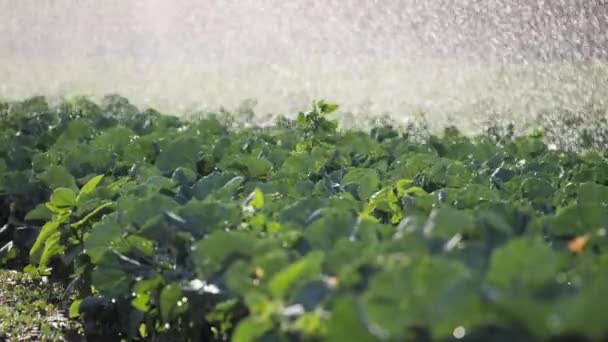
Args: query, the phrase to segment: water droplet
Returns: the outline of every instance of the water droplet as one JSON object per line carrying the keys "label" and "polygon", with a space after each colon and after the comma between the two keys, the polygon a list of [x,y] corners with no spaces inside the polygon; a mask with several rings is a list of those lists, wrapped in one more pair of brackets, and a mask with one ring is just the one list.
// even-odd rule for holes
{"label": "water droplet", "polygon": [[296,304],[288,307],[283,310],[283,314],[286,316],[297,316],[301,315],[305,312],[305,308],[300,304]]}
{"label": "water droplet", "polygon": [[554,314],[549,317],[549,325],[552,329],[557,330],[560,328],[561,324],[561,319],[558,315]]}
{"label": "water droplet", "polygon": [[192,289],[196,291],[197,291],[204,287],[205,285],[205,284],[202,280],[198,279],[192,279],[189,284]]}
{"label": "water droplet", "polygon": [[466,331],[464,327],[460,326],[456,328],[455,328],[453,332],[453,334],[454,338],[458,339],[462,339],[466,335]]}
{"label": "water droplet", "polygon": [[206,292],[212,294],[216,294],[220,293],[220,292],[219,288],[215,285],[211,284],[204,286],[204,292]]}

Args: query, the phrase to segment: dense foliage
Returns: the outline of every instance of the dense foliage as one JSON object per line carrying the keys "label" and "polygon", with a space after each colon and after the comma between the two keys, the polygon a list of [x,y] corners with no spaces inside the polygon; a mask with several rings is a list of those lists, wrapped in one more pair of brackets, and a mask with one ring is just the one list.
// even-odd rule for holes
{"label": "dense foliage", "polygon": [[165,340],[300,341],[438,341],[460,339],[468,341],[579,340],[608,339],[608,307],[603,303],[608,289],[608,159],[600,152],[575,153],[547,148],[540,131],[526,136],[501,135],[496,127],[477,137],[468,137],[449,127],[442,136],[429,135],[422,140],[384,123],[368,131],[340,130],[329,115],[337,106],[321,101],[295,119],[279,118],[272,127],[232,127],[225,117],[208,116],[187,120],[138,109],[119,96],[108,96],[100,104],[78,97],[50,106],[42,96],[20,102],[0,104],[0,262],[6,267],[25,267],[26,272],[65,282],[70,316],[81,320],[88,338]]}

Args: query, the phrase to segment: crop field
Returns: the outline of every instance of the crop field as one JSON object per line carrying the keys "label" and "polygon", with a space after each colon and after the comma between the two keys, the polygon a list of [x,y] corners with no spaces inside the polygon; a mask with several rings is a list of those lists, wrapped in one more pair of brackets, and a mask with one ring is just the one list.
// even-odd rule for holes
{"label": "crop field", "polygon": [[608,288],[608,162],[605,148],[587,136],[579,137],[586,147],[573,152],[548,143],[543,129],[515,135],[509,126],[490,126],[478,135],[468,136],[449,126],[440,134],[430,134],[422,124],[403,127],[378,120],[366,130],[340,128],[338,106],[324,101],[314,102],[310,109],[293,118],[277,117],[273,124],[260,128],[227,113],[180,118],[137,107],[115,94],[96,102],[78,96],[51,104],[43,97],[0,103],[0,264],[4,269],[0,295],[0,340],[29,340],[282,341],[600,341],[608,338],[606,295]]}

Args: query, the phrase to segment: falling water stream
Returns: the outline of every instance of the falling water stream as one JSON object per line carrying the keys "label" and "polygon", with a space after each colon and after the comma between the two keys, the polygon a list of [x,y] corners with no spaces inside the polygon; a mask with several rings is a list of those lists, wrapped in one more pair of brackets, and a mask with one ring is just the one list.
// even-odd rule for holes
{"label": "falling water stream", "polygon": [[289,114],[307,108],[311,100],[323,98],[339,103],[343,111],[358,115],[389,115],[398,121],[408,120],[414,112],[425,112],[431,124],[440,127],[448,123],[474,131],[490,118],[495,121],[514,121],[520,129],[538,123],[538,113],[575,112],[593,109],[604,117],[608,92],[608,0],[221,0],[80,0],[0,0],[0,98],[16,99],[39,94],[50,96],[85,94],[95,97],[117,92],[141,106],[152,106],[164,111],[179,112],[236,108],[245,100],[253,100],[255,113]]}

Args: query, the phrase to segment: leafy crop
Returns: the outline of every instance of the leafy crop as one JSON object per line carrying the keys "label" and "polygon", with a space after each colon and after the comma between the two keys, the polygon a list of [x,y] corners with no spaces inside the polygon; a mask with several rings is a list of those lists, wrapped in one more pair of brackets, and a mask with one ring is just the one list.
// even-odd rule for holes
{"label": "leafy crop", "polygon": [[81,320],[88,339],[164,340],[307,341],[495,340],[608,339],[604,318],[608,311],[602,300],[608,290],[608,162],[604,151],[576,152],[548,149],[539,130],[529,135],[499,134],[497,127],[480,136],[468,137],[449,127],[442,136],[417,137],[385,122],[365,131],[341,130],[330,117],[338,106],[320,100],[294,120],[281,118],[272,127],[228,127],[217,115],[186,120],[138,109],[119,96],[107,96],[99,105],[80,96],[51,107],[42,96],[0,106],[0,262],[7,267],[24,267],[29,273],[49,276],[65,284],[70,317]]}

